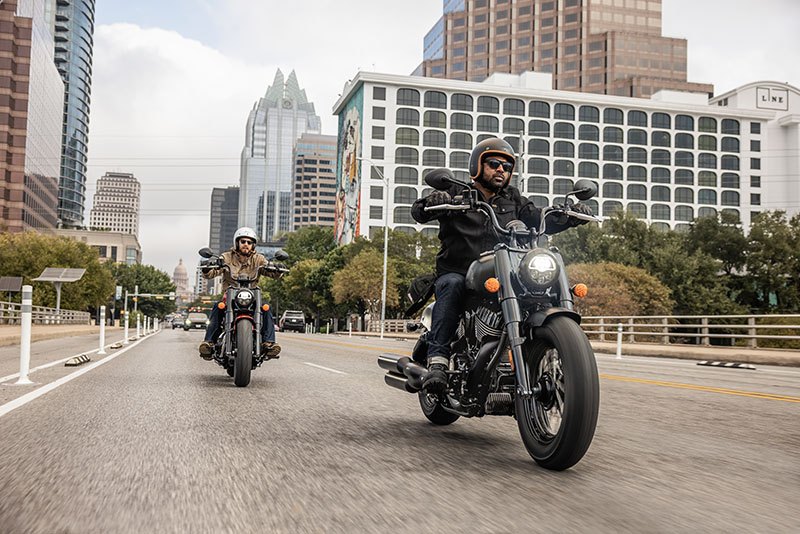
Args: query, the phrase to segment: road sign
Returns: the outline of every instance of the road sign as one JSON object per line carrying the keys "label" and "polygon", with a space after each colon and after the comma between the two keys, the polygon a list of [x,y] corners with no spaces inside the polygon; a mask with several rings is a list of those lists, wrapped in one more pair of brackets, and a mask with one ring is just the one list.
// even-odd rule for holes
{"label": "road sign", "polygon": [[115,299],[118,300],[122,298],[122,286],[120,285],[116,285],[116,288]]}

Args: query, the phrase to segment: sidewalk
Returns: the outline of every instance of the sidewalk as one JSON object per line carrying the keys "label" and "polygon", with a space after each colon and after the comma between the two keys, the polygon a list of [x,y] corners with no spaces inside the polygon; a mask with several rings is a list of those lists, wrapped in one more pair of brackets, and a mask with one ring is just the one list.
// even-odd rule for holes
{"label": "sidewalk", "polygon": [[[84,335],[99,335],[100,330],[99,326],[91,325],[41,325],[33,324],[31,331],[31,342],[43,340]],[[0,346],[19,345],[20,341],[21,325],[0,325]],[[112,327],[106,326],[105,332],[107,339],[110,334],[123,331],[123,328],[118,326]]]}
{"label": "sidewalk", "polygon": [[[622,357],[631,356],[660,357],[693,360],[705,360],[783,366],[800,367],[800,351],[784,349],[751,349],[744,347],[717,347],[690,345],[665,345],[642,343],[622,343]],[[617,348],[617,343],[592,341],[592,346],[595,352],[615,355]],[[383,337],[391,339],[416,339],[419,335],[399,333],[385,333]],[[379,333],[363,332],[353,332],[353,336],[368,337],[380,337]],[[337,332],[336,335],[348,336],[348,332]]]}

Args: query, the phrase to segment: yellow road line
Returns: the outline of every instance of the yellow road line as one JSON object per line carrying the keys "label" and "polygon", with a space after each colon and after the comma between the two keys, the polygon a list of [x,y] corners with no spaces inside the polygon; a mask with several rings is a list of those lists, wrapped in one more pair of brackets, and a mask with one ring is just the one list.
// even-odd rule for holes
{"label": "yellow road line", "polygon": [[[800,397],[789,396],[758,392],[753,392],[708,386],[656,380],[605,374],[600,373],[599,377],[603,379],[634,383],[638,383],[680,389],[685,389],[738,396],[787,402],[800,403]],[[412,352],[398,351],[394,351],[386,347],[367,346],[362,344],[347,343],[333,340],[327,341],[308,339],[302,339],[302,341],[330,345],[334,345],[351,348],[366,349],[373,348],[410,356]]]}

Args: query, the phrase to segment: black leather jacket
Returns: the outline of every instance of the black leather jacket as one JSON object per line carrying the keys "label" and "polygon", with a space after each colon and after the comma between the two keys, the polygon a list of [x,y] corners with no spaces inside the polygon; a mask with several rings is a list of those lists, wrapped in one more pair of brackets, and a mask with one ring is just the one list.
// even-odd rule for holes
{"label": "black leather jacket", "polygon": [[[462,212],[424,212],[428,196],[415,201],[411,209],[411,215],[417,222],[426,223],[437,218],[439,222],[439,231],[438,236],[442,246],[437,256],[436,264],[437,276],[452,272],[466,274],[469,266],[481,253],[492,249],[498,241],[490,220],[482,213],[476,211]],[[520,220],[530,227],[538,228],[540,222],[541,210],[537,208],[527,199],[521,196],[519,190],[511,186],[506,186],[491,198],[488,202],[493,208],[501,226],[505,227],[512,220]],[[571,223],[558,224],[548,221],[547,228],[548,233],[556,233],[572,227]],[[451,197],[461,195],[464,190],[462,186],[454,185],[447,190]],[[486,201],[479,191],[480,200]]]}

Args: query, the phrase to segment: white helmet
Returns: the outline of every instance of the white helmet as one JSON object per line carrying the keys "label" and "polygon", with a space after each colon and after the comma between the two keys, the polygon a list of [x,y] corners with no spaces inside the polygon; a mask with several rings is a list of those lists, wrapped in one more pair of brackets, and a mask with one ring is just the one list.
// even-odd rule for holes
{"label": "white helmet", "polygon": [[241,227],[235,232],[233,242],[234,240],[234,248],[238,248],[238,239],[245,237],[252,239],[256,243],[258,240],[256,232],[251,228],[247,227]]}

